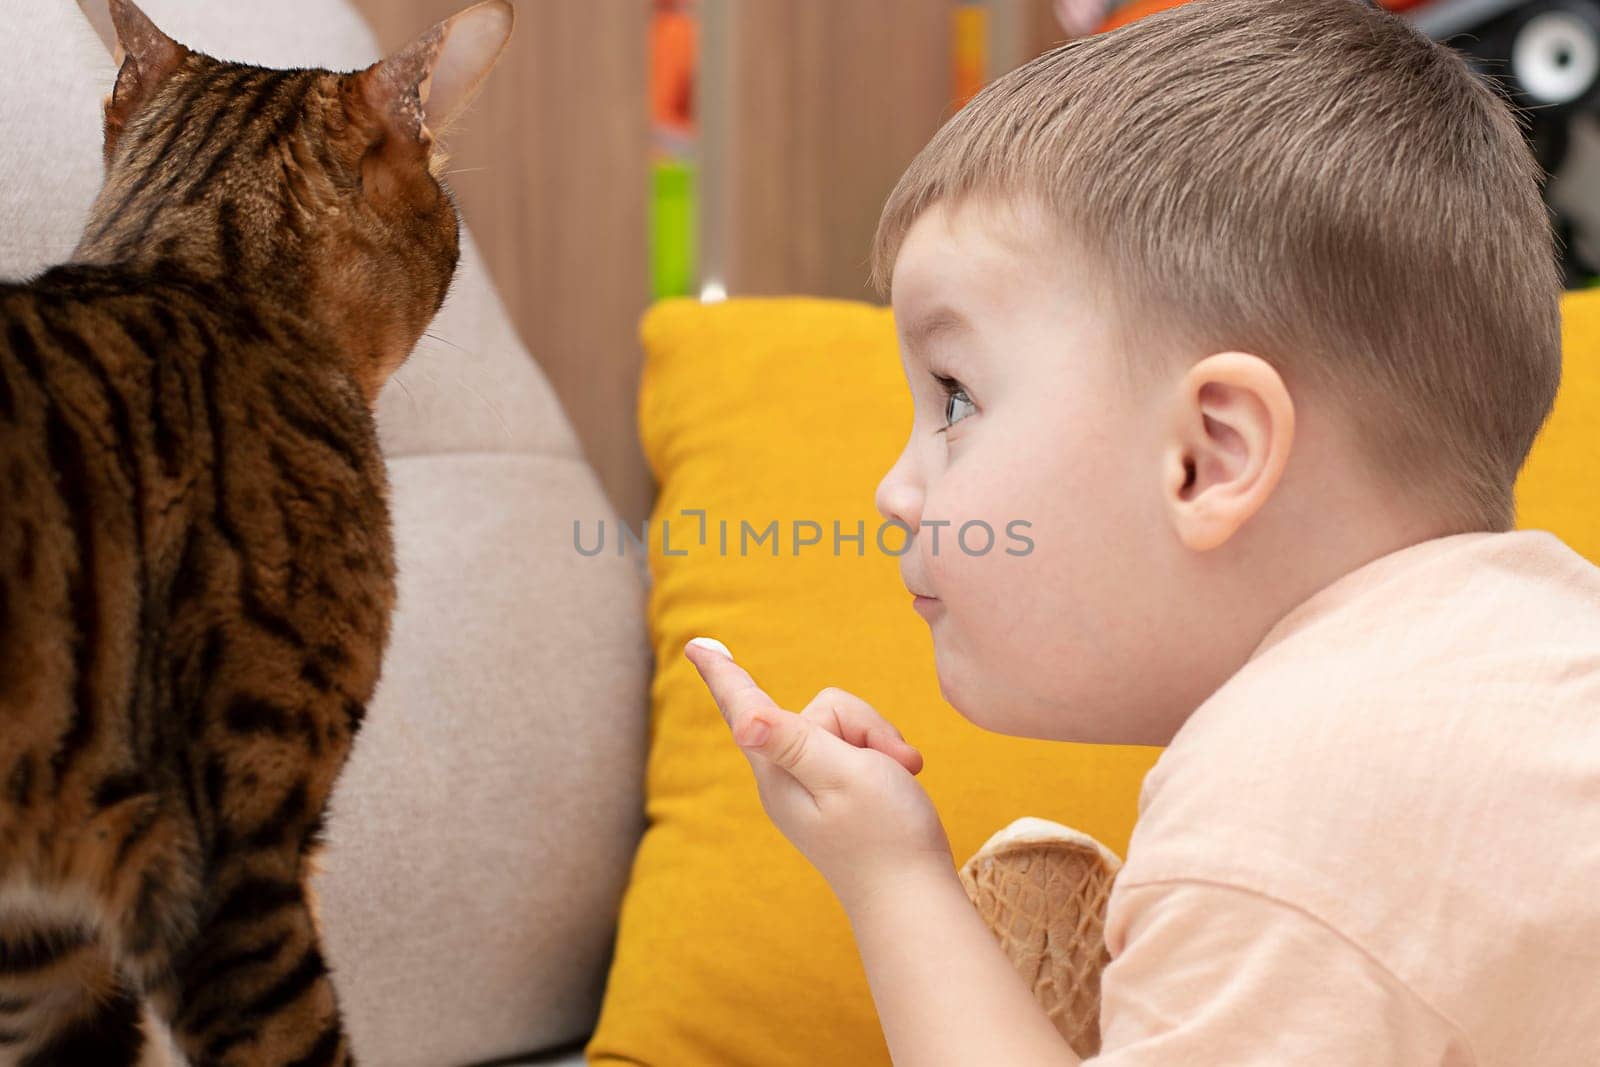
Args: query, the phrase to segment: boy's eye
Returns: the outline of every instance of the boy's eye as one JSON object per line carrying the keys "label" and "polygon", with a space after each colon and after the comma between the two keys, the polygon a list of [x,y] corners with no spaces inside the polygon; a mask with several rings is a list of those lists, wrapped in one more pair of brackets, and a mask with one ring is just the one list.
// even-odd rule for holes
{"label": "boy's eye", "polygon": [[945,413],[946,425],[936,432],[943,433],[967,415],[957,417],[954,413],[959,405],[963,405],[975,412],[975,406],[967,393],[965,388],[958,380],[941,375],[935,374],[934,377],[945,393],[946,397]]}

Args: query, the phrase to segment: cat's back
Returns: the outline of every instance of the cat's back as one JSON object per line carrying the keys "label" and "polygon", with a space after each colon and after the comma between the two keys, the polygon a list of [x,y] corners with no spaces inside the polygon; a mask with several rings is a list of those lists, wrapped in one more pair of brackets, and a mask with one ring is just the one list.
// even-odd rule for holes
{"label": "cat's back", "polygon": [[1,845],[24,868],[85,813],[61,787],[67,781],[110,780],[103,747],[124,709],[137,706],[141,664],[150,658],[143,634],[146,576],[147,466],[138,455],[136,422],[148,423],[152,361],[138,356],[140,323],[153,315],[150,295],[111,270],[67,267],[52,270],[31,281],[0,283],[0,712],[7,726],[0,736]]}
{"label": "cat's back", "polygon": [[371,416],[329,347],[305,322],[170,264],[141,269],[68,263],[24,282],[0,282],[0,705],[37,704],[45,698],[124,705],[160,659],[202,642],[204,632],[220,620],[246,625],[296,652],[361,635],[361,662],[375,661],[393,591],[385,475]]}
{"label": "cat's back", "polygon": [[104,266],[70,265],[54,268],[27,282],[0,282],[0,488],[0,529],[9,530],[11,558],[0,538],[0,575],[25,583],[37,577],[41,558],[53,544],[64,556],[85,557],[103,539],[103,553],[116,561],[138,552],[146,530],[140,516],[164,503],[148,496],[159,489],[160,474],[178,477],[184,465],[179,445],[194,421],[183,411],[202,395],[188,379],[212,316],[197,293]]}
{"label": "cat's back", "polygon": [[[52,845],[57,828],[80,825],[116,796],[131,767],[169,778],[202,709],[229,696],[211,691],[248,661],[272,678],[304,676],[364,700],[375,675],[393,592],[382,470],[369,415],[339,389],[297,327],[190,275],[72,264],[23,282],[0,283],[0,722],[0,851],[14,858]],[[52,812],[43,824],[28,813]]]}

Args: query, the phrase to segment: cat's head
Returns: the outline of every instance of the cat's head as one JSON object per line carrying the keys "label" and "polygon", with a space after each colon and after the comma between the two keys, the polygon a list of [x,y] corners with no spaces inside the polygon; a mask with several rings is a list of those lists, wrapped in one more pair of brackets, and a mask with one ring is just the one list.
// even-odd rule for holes
{"label": "cat's head", "polygon": [[458,259],[458,222],[454,202],[440,180],[445,158],[435,138],[469,104],[509,39],[514,14],[509,0],[485,0],[434,26],[403,48],[362,71],[276,70],[218,60],[174,42],[129,0],[80,0],[91,20],[103,25],[120,69],[105,106],[105,180],[74,258],[81,261],[154,263],[167,260],[304,316],[334,337],[369,400],[410,351],[445,297]]}

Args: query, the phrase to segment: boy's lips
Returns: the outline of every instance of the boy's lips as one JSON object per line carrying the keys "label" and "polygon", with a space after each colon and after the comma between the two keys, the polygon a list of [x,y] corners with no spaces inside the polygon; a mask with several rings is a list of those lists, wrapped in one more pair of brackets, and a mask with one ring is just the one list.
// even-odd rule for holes
{"label": "boy's lips", "polygon": [[938,598],[919,592],[920,580],[908,579],[902,574],[903,585],[913,596],[913,605],[920,612],[938,602]]}

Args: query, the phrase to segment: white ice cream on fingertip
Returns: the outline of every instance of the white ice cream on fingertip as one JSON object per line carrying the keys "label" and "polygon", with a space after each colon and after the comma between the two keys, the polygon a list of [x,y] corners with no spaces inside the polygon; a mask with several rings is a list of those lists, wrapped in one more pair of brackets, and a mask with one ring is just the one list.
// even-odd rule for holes
{"label": "white ice cream on fingertip", "polygon": [[730,650],[720,641],[716,639],[708,637],[696,637],[689,642],[690,645],[697,645],[710,648],[719,652],[731,660],[733,658]]}

